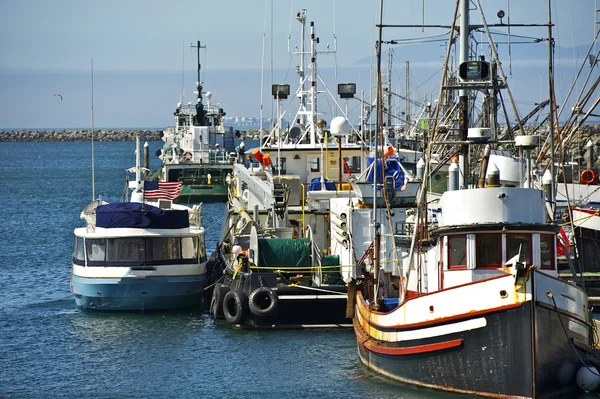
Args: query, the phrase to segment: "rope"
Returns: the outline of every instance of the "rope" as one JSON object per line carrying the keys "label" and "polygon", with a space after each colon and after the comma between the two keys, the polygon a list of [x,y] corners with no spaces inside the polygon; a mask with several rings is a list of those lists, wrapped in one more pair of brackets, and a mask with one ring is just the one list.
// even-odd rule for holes
{"label": "rope", "polygon": [[549,289],[547,295],[551,298],[554,305],[555,310],[558,316],[561,326],[570,345],[576,355],[584,367],[588,368],[588,370],[598,377],[600,376],[596,370],[590,369],[588,365],[584,362],[579,353],[574,346],[572,339],[569,336],[564,324],[559,310],[552,293]]}
{"label": "rope", "polygon": [[221,282],[224,278],[224,276],[221,276],[216,282],[204,288],[204,291],[206,291],[211,288],[215,286],[217,283]]}
{"label": "rope", "polygon": [[291,284],[287,286],[290,287],[294,287],[309,290],[322,292],[335,294],[341,296],[346,296],[346,294],[344,293],[317,288],[312,287],[302,286],[295,284]]}

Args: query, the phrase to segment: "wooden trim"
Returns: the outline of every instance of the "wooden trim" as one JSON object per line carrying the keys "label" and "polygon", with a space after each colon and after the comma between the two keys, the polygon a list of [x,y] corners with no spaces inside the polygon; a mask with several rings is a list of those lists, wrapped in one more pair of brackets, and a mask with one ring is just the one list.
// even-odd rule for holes
{"label": "wooden trim", "polygon": [[586,352],[587,353],[591,353],[593,352],[593,348],[589,345],[575,338],[572,338],[573,344],[580,349]]}
{"label": "wooden trim", "polygon": [[[524,304],[518,303],[477,311],[470,311],[466,313],[450,316],[438,318],[428,321],[398,325],[392,327],[384,326],[373,321],[369,315],[365,313],[364,309],[369,309],[360,290],[357,295],[359,295],[357,306],[359,312],[369,325],[381,330],[388,331],[400,331],[442,324],[446,323],[475,317],[497,312],[519,308]],[[368,310],[368,313],[384,315],[387,313]],[[403,304],[396,308],[397,309],[403,305]]]}
{"label": "wooden trim", "polygon": [[552,305],[536,300],[536,304],[540,306],[550,310],[555,311],[565,316],[570,317],[579,321],[588,326],[592,326],[588,323],[588,321],[578,315],[566,311],[559,308],[557,308]]}

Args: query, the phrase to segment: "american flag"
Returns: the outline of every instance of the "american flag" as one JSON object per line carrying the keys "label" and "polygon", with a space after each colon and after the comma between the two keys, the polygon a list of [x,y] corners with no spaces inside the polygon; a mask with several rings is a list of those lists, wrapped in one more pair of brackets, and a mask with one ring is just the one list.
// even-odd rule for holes
{"label": "american flag", "polygon": [[144,195],[146,199],[167,199],[172,200],[178,197],[180,193],[182,182],[166,182],[144,181]]}

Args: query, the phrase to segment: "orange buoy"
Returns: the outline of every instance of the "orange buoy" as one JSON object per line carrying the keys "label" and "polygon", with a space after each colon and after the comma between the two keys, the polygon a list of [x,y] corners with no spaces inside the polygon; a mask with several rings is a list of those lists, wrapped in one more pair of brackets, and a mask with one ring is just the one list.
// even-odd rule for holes
{"label": "orange buoy", "polygon": [[256,160],[260,163],[261,163],[263,159],[263,155],[260,151],[259,149],[253,149],[252,152],[252,154]]}
{"label": "orange buoy", "polygon": [[262,155],[262,160],[263,164],[265,167],[269,167],[271,164],[270,155],[267,153],[266,153]]}
{"label": "orange buoy", "polygon": [[594,171],[590,169],[586,169],[581,172],[580,177],[580,182],[586,184],[591,184],[595,182],[596,180],[596,176]]}

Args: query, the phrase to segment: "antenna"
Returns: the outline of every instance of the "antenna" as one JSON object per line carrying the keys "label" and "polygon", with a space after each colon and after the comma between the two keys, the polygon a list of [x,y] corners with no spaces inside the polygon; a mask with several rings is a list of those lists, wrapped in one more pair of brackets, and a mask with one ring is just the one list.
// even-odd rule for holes
{"label": "antenna", "polygon": [[94,157],[94,91],[93,58],[91,58],[91,141],[92,163],[91,167],[92,173],[92,202],[95,198],[95,170],[94,166],[95,162]]}

